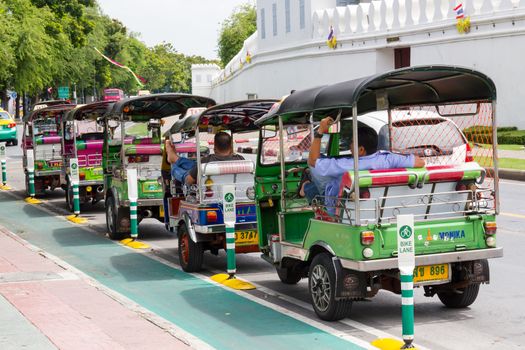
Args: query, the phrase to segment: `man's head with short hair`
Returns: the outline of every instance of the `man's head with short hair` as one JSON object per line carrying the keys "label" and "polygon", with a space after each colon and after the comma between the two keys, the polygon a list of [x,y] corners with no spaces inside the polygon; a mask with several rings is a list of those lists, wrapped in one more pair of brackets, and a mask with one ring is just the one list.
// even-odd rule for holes
{"label": "man's head with short hair", "polygon": [[220,132],[215,135],[214,140],[214,150],[216,154],[219,153],[223,155],[230,154],[233,152],[232,136],[229,134],[225,132]]}
{"label": "man's head with short hair", "polygon": [[368,127],[358,127],[358,144],[359,148],[363,147],[365,154],[358,154],[361,155],[370,155],[377,152],[378,141],[378,137],[376,133],[372,128]]}

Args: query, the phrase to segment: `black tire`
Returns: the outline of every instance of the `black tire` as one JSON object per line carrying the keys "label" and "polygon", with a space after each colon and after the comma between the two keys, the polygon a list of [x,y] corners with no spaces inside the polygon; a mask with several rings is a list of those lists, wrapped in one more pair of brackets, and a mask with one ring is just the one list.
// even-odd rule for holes
{"label": "black tire", "polygon": [[29,190],[29,177],[27,171],[25,174],[25,183],[26,195],[28,196],[30,195]]}
{"label": "black tire", "polygon": [[17,140],[12,140],[11,143],[12,146],[17,146],[18,144],[18,140],[16,139]]}
{"label": "black tire", "polygon": [[[115,240],[121,240],[125,238],[129,237],[129,233],[121,228],[119,224],[122,218],[127,214],[125,208],[117,208],[115,200],[113,196],[109,196],[106,201],[106,220],[108,235],[110,239]],[[128,218],[129,216],[129,209],[127,213]]]}
{"label": "black tire", "polygon": [[328,253],[320,253],[314,257],[309,270],[309,289],[312,305],[319,318],[326,321],[336,321],[347,317],[350,313],[352,305],[352,300],[345,299],[339,300],[335,300],[335,269],[331,257]]}
{"label": "black tire", "polygon": [[66,200],[67,207],[70,212],[74,212],[74,203],[73,192],[71,184],[68,180],[65,192]]}
{"label": "black tire", "polygon": [[277,267],[276,269],[278,276],[282,283],[292,285],[296,284],[300,281],[302,277],[301,272],[294,268],[294,266],[289,266],[291,267]]}
{"label": "black tire", "polygon": [[197,272],[202,269],[203,259],[204,252],[202,243],[198,242],[194,242],[189,235],[188,230],[185,224],[181,224],[178,229],[178,248],[179,262],[182,268],[186,272]]}
{"label": "black tire", "polygon": [[464,288],[461,288],[456,291],[444,292],[438,292],[437,295],[440,300],[446,307],[451,308],[465,308],[473,304],[477,297],[479,292],[480,284],[476,283],[477,284],[471,284]]}

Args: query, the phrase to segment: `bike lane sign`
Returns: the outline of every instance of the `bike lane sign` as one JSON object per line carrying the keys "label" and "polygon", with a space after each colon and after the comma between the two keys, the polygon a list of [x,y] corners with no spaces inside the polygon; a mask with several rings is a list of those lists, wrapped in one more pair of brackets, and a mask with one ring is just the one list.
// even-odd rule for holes
{"label": "bike lane sign", "polygon": [[413,215],[399,215],[397,218],[397,225],[398,233],[397,237],[398,247],[398,267],[402,274],[412,274],[415,267],[415,260],[414,225]]}

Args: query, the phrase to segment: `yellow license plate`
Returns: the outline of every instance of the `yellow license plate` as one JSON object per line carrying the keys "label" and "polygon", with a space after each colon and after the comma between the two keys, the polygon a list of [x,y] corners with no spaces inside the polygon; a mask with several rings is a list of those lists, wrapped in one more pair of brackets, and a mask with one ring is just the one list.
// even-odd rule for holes
{"label": "yellow license plate", "polygon": [[257,245],[258,243],[258,232],[256,231],[239,231],[235,232],[235,241],[236,245],[242,246],[251,245]]}
{"label": "yellow license plate", "polygon": [[159,217],[163,218],[165,214],[164,213],[164,208],[165,207],[161,206],[159,208]]}
{"label": "yellow license plate", "polygon": [[414,269],[414,280],[413,278],[414,283],[432,282],[441,281],[446,281],[450,280],[449,275],[449,264],[438,264],[434,265],[419,266]]}

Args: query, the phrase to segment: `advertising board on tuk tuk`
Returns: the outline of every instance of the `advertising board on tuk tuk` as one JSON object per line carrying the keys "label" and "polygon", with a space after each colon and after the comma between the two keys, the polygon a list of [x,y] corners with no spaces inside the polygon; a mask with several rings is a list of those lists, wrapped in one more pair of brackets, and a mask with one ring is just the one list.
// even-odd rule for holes
{"label": "advertising board on tuk tuk", "polygon": [[130,202],[128,196],[127,169],[136,169],[138,181],[137,217],[139,222],[145,218],[153,218],[164,222],[163,195],[163,179],[161,175],[161,166],[163,147],[162,133],[163,118],[176,115],[183,115],[188,108],[212,106],[215,102],[208,98],[184,94],[167,93],[165,94],[155,94],[127,99],[116,102],[104,117],[104,140],[102,157],[107,229],[111,239],[122,239],[130,236]]}
{"label": "advertising board on tuk tuk", "polygon": [[[502,249],[496,246],[496,216],[499,210],[497,151],[495,133],[490,140],[493,145],[474,159],[462,129],[479,125],[496,128],[495,112],[496,90],[493,80],[479,72],[464,68],[444,66],[423,66],[398,70],[352,81],[295,92],[282,101],[279,107],[255,123],[261,128],[255,177],[259,242],[263,258],[274,265],[282,282],[293,285],[308,276],[312,304],[317,315],[324,320],[338,320],[349,315],[353,301],[373,297],[381,288],[400,294],[401,284],[397,261],[397,216],[407,214],[414,215],[415,260],[414,285],[424,288],[426,297],[437,295],[446,307],[466,307],[475,301],[481,284],[489,282],[488,259],[502,257]],[[412,166],[392,168],[387,164],[394,157],[404,157]],[[323,118],[334,126],[320,134],[318,128]],[[414,167],[417,161],[423,160],[424,167]]]}

